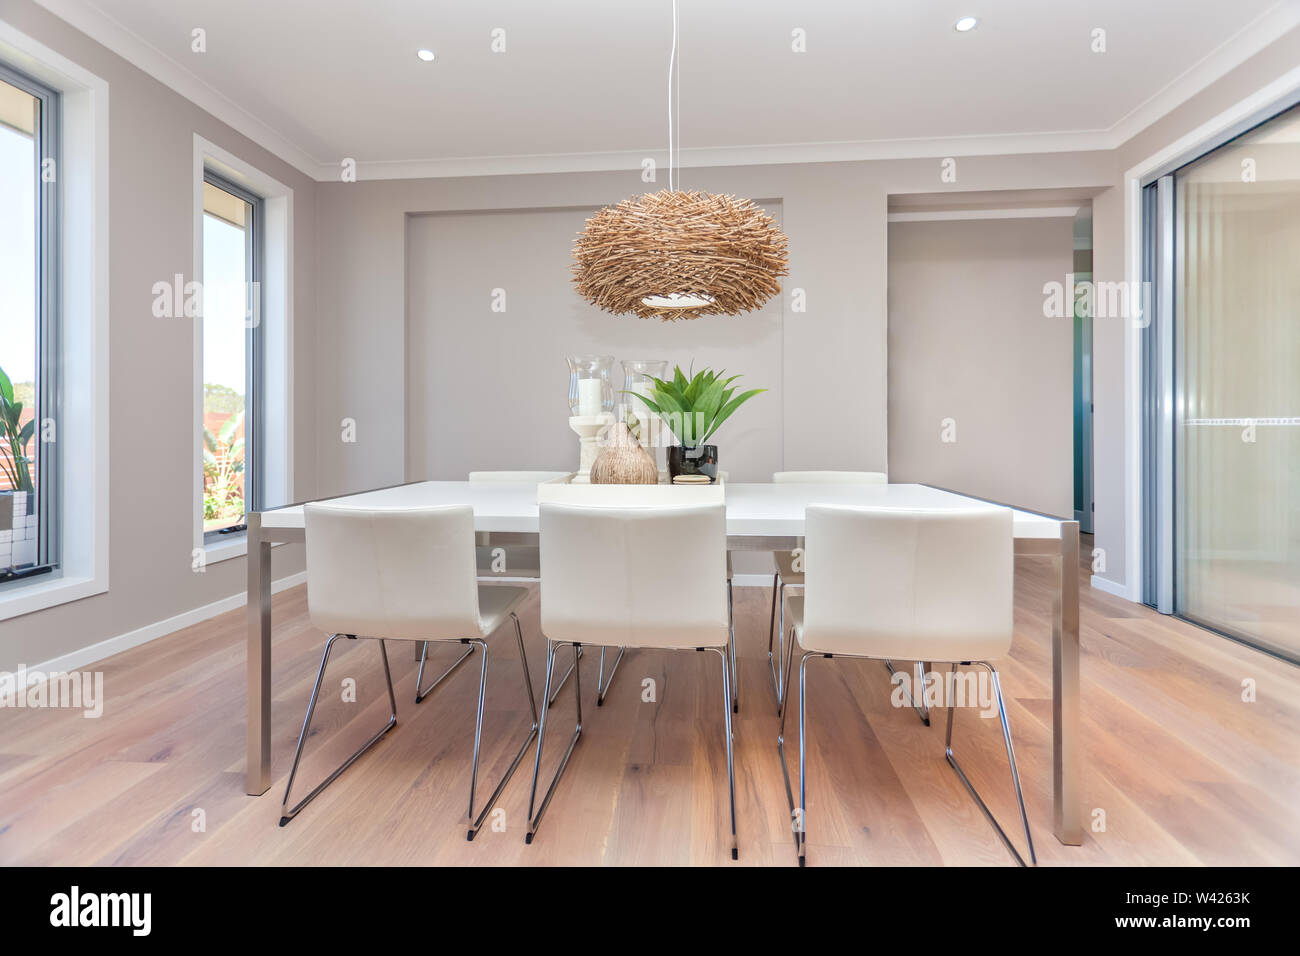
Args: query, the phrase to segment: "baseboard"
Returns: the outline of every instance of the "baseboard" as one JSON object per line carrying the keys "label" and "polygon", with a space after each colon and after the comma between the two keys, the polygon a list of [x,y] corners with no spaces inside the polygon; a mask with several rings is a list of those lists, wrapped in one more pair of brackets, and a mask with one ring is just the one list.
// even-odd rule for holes
{"label": "baseboard", "polygon": [[760,573],[747,573],[745,574],[733,574],[732,581],[733,587],[763,587],[769,589],[773,586],[773,573],[768,573],[764,574]]}
{"label": "baseboard", "polygon": [[[81,669],[109,657],[245,605],[247,595],[242,592],[126,633],[118,635],[39,664],[27,667],[28,672],[39,671],[47,674],[65,672]],[[272,582],[272,594],[305,583],[307,573],[303,571]]]}
{"label": "baseboard", "polygon": [[1134,598],[1130,595],[1128,587],[1125,584],[1107,579],[1094,574],[1090,579],[1090,583],[1093,588],[1124,599],[1136,602]]}

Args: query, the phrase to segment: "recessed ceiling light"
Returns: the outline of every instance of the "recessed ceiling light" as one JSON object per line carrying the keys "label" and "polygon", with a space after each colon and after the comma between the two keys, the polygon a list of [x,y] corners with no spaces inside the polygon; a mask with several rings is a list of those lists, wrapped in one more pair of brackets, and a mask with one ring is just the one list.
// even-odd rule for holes
{"label": "recessed ceiling light", "polygon": [[434,52],[428,49],[419,49],[416,54],[419,59],[426,62],[430,62],[434,60],[435,56]]}
{"label": "recessed ceiling light", "polygon": [[974,29],[979,22],[977,18],[970,16],[965,16],[957,20],[954,25],[955,30],[959,32],[968,32]]}

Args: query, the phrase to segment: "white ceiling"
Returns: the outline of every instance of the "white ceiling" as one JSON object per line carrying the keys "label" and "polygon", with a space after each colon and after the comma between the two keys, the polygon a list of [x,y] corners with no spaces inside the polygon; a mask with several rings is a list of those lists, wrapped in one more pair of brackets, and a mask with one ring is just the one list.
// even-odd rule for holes
{"label": "white ceiling", "polygon": [[[671,32],[671,0],[503,0],[450,3],[397,0],[37,0],[313,176],[336,179],[342,158],[355,158],[364,177],[627,167],[666,150],[666,73]],[[686,164],[1012,152],[1113,147],[1300,22],[1300,0],[788,0],[680,0],[681,136]],[[959,35],[951,26],[964,13],[980,17],[978,29]],[[191,53],[191,30],[206,30],[206,53]],[[506,53],[491,52],[491,30],[506,29]],[[1091,52],[1092,29],[1105,28],[1107,52]],[[792,52],[791,30],[806,30],[807,53]],[[436,51],[433,64],[416,59],[419,46]]]}

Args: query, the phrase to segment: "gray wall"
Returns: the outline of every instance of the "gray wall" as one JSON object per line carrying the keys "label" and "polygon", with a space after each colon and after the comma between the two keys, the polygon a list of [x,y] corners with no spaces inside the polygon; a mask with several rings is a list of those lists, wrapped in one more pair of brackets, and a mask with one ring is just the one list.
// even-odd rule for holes
{"label": "gray wall", "polygon": [[[196,132],[295,189],[295,477],[300,495],[311,493],[314,461],[315,334],[312,322],[315,303],[315,183],[92,40],[27,0],[5,2],[2,16],[15,27],[106,80],[109,85],[109,199],[110,203],[109,350],[111,448],[109,593],[0,622],[0,669],[36,664],[242,592],[246,583],[242,557],[210,566],[202,575],[191,571],[193,540],[194,393],[192,328],[186,319],[156,319],[151,312],[153,283],[193,272],[193,137]],[[302,570],[301,548],[276,551],[276,577]]]}
{"label": "gray wall", "polygon": [[[724,191],[779,205],[792,252],[784,302],[755,315],[650,327],[642,320],[585,310],[566,291],[570,246],[586,210],[646,190],[638,171],[334,184],[320,187],[320,380],[331,384],[320,393],[318,467],[321,494],[336,493],[400,482],[407,474],[405,409],[408,389],[402,375],[410,307],[420,354],[431,348],[420,330],[449,330],[452,319],[427,305],[432,289],[441,289],[464,322],[491,323],[502,318],[489,310],[491,288],[507,289],[508,322],[531,320],[547,328],[581,329],[580,340],[618,357],[659,357],[721,362],[740,344],[748,351],[728,365],[778,393],[761,396],[737,416],[738,443],[764,406],[785,425],[745,468],[759,476],[770,467],[884,469],[886,462],[886,202],[884,190],[864,176],[861,164],[704,169],[687,172],[686,187]],[[448,450],[439,474],[463,474],[511,436],[500,418],[483,438]],[[554,373],[564,395],[566,340],[557,338],[526,347],[538,374]],[[461,251],[441,215],[407,230],[409,214],[475,212],[448,221],[461,225],[470,248],[488,249],[499,240],[511,255]],[[515,382],[483,355],[467,357],[501,396],[514,397]],[[493,232],[502,221],[483,216],[488,210],[507,215],[510,223],[537,222],[518,237]],[[789,295],[795,287],[807,290],[807,312],[791,313]],[[441,401],[422,375],[414,384],[420,402]],[[455,277],[430,255],[465,264],[466,276]],[[356,421],[356,442],[342,442],[342,420]],[[567,414],[562,404],[552,408],[556,436]],[[413,447],[416,475],[427,470],[422,451]],[[519,398],[531,401],[536,388],[528,387]],[[425,272],[412,287],[408,273]],[[540,246],[527,240],[528,235],[544,236]],[[648,347],[660,355],[631,355]],[[407,303],[410,288],[421,301]],[[514,467],[541,464],[514,460]]]}
{"label": "gray wall", "polygon": [[[708,366],[742,375],[738,388],[768,388],[731,417],[715,437],[723,467],[734,481],[765,481],[782,466],[783,427],[782,302],[779,296],[756,312],[740,316],[707,316],[687,323],[609,316],[578,297],[571,282],[572,242],[595,208],[440,214],[408,217],[407,438],[407,479],[464,479],[467,470],[536,468],[571,471],[578,462],[578,439],[569,426],[567,354],[611,354],[617,359],[655,358],[698,369]],[[494,289],[503,289],[505,311],[492,310]],[[614,364],[613,388],[622,388],[621,366]],[[767,209],[779,221],[780,205]]]}
{"label": "gray wall", "polygon": [[[1072,220],[1067,218],[1008,219],[896,222],[889,225],[889,428],[891,481],[923,482],[1063,517],[1073,517],[1072,334],[1070,319],[1044,318],[1042,286],[1051,280],[1063,284],[1072,264]],[[941,422],[952,418],[955,441],[944,441]]]}

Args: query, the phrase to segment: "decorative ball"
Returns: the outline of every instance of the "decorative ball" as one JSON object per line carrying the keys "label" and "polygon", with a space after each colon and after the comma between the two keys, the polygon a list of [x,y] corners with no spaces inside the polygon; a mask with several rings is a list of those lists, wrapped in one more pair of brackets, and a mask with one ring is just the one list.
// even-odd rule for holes
{"label": "decorative ball", "polygon": [[612,439],[598,454],[590,470],[590,482],[594,484],[658,484],[658,471],[655,461],[648,453],[632,436],[623,422],[615,423]]}

